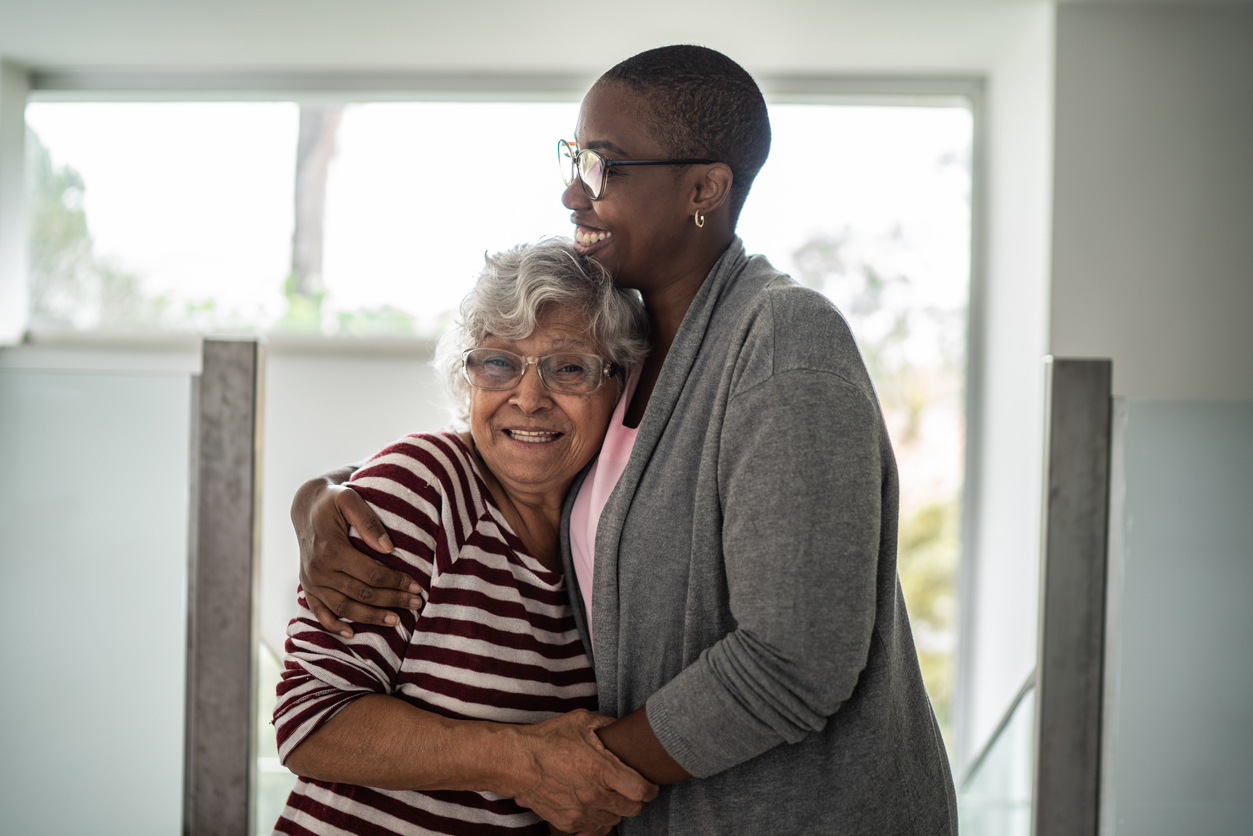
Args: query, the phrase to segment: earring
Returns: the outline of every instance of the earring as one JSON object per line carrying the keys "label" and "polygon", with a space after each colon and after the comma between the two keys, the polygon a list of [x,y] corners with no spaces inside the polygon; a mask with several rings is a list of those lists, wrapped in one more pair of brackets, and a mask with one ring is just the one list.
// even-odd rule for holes
{"label": "earring", "polygon": [[695,223],[698,228],[703,228],[704,224],[704,218],[700,210],[696,210],[694,217]]}

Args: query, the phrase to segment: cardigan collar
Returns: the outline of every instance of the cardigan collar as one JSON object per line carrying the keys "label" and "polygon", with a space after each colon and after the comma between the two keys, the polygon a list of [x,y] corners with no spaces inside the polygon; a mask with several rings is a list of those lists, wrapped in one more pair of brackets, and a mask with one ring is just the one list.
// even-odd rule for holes
{"label": "cardigan collar", "polygon": [[596,535],[592,602],[596,619],[595,646],[591,653],[596,671],[601,709],[616,715],[618,695],[619,619],[618,549],[627,514],[643,474],[671,418],[695,361],[718,303],[749,264],[742,240],[736,237],[712,268],[688,309],[668,353],[644,414],[629,461],[602,511]]}

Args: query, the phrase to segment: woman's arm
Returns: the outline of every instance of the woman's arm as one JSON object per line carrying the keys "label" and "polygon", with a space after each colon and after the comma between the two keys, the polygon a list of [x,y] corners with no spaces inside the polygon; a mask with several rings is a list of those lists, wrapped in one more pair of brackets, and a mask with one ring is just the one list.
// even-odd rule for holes
{"label": "woman's arm", "polygon": [[667,785],[690,779],[692,775],[670,756],[658,739],[647,717],[645,705],[625,717],[595,731],[606,748],[626,764],[653,783],[660,785]]}
{"label": "woman's arm", "polygon": [[596,737],[595,729],[613,721],[580,709],[532,726],[453,720],[422,710],[399,699],[382,695],[367,695],[355,700],[297,746],[288,756],[285,764],[296,774],[324,781],[336,781],[396,790],[477,790],[512,798],[561,830],[576,831],[607,827],[641,811],[643,802],[654,798],[658,790],[607,752]]}
{"label": "woman's arm", "polygon": [[719,494],[722,505],[722,563],[727,585],[727,608],[736,626],[646,700],[649,728],[684,769],[698,777],[715,774],[785,742],[794,743],[822,729],[854,691],[869,657],[876,618],[884,501],[889,482],[886,437],[873,396],[832,372],[797,369],[773,375],[730,399],[725,414],[719,465]]}
{"label": "woman's arm", "polygon": [[296,493],[290,510],[300,549],[300,582],[312,614],[327,631],[351,638],[353,630],[341,617],[360,623],[390,626],[396,624],[396,615],[387,608],[413,608],[421,606],[420,587],[412,578],[384,566],[354,548],[348,538],[349,527],[355,527],[370,547],[383,554],[392,553],[393,545],[386,529],[358,493],[342,487],[356,468],[345,467],[309,480]]}

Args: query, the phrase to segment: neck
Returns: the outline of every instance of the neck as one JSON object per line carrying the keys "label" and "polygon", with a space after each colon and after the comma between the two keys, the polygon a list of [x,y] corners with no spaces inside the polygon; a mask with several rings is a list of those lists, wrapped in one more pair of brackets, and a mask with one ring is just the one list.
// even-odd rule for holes
{"label": "neck", "polygon": [[734,239],[734,234],[729,228],[719,234],[707,229],[711,234],[703,240],[704,245],[695,250],[692,258],[671,278],[640,290],[652,327],[653,356],[663,359],[678,331],[687,311],[711,270]]}
{"label": "neck", "polygon": [[565,496],[570,484],[537,486],[521,485],[499,477],[494,473],[481,456],[471,434],[465,431],[461,436],[473,450],[485,484],[509,525],[522,541],[528,552],[550,571],[562,572],[561,560],[558,548],[560,522]]}
{"label": "neck", "polygon": [[735,237],[727,227],[722,235],[708,237],[709,244],[691,262],[691,267],[677,276],[674,280],[652,284],[641,292],[651,325],[651,350],[642,367],[639,382],[625,415],[625,425],[634,428],[639,426],[673,341],[692,302],[712,269]]}

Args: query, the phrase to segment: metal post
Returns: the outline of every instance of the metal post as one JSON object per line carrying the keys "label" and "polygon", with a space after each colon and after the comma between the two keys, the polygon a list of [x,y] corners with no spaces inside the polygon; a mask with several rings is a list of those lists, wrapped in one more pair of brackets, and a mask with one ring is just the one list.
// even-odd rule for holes
{"label": "metal post", "polygon": [[253,709],[255,667],[254,610],[259,549],[260,450],[262,433],[263,347],[256,341],[204,340],[202,373],[194,390],[192,523],[189,583],[184,819],[183,833],[189,836],[244,836],[249,832],[255,752]]}
{"label": "metal post", "polygon": [[1109,361],[1048,359],[1046,457],[1034,777],[1032,831],[1035,836],[1096,836],[1098,827],[1103,659],[1108,519],[1112,365]]}

